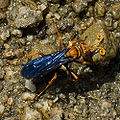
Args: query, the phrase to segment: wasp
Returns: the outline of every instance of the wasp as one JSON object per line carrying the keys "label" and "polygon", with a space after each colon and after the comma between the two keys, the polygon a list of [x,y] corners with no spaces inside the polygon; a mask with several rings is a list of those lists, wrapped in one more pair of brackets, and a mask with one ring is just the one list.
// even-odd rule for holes
{"label": "wasp", "polygon": [[[76,80],[78,80],[78,78],[76,74],[71,71],[70,70],[66,65],[68,63],[69,63],[77,59],[77,60],[82,58],[81,57],[86,59],[87,53],[97,50],[98,50],[101,55],[105,55],[106,50],[105,52],[104,48],[100,47],[99,48],[99,44],[103,41],[103,36],[101,34],[97,34],[97,39],[99,40],[95,43],[91,45],[87,46],[83,41],[84,40],[76,40],[70,43],[72,44],[67,47],[68,48],[62,49],[62,38],[57,28],[56,24],[53,25],[55,25],[55,29],[57,34],[59,38],[60,44],[60,50],[51,54],[45,55],[41,52],[37,52],[32,54],[30,54],[23,58],[19,61],[18,62],[18,63],[23,60],[27,58],[36,54],[39,54],[43,57],[40,57],[29,62],[23,67],[21,71],[21,75],[25,78],[34,78],[40,76],[42,76],[62,66],[63,65],[65,65],[65,66]],[[54,76],[49,82],[47,86],[39,94],[36,98],[37,99],[53,82],[57,77],[57,72],[55,72]],[[83,64],[89,64],[89,61],[84,61],[86,60],[82,61]]]}

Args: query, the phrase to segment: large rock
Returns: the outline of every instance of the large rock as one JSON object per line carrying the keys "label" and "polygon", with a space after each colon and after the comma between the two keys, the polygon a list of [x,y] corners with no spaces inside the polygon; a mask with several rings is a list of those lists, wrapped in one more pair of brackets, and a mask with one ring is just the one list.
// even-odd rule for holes
{"label": "large rock", "polygon": [[85,39],[85,42],[87,46],[88,46],[97,42],[98,41],[97,36],[97,34],[101,34],[104,38],[102,42],[99,44],[99,48],[100,47],[104,48],[106,52],[105,55],[101,55],[99,52],[99,51],[94,53],[92,56],[92,60],[94,64],[103,66],[108,64],[110,60],[111,59],[115,57],[117,52],[118,46],[118,41],[113,37],[112,33],[111,33],[107,30],[105,25],[104,24],[101,20],[96,21],[98,22],[93,23],[93,25],[92,25],[82,34],[81,39]]}

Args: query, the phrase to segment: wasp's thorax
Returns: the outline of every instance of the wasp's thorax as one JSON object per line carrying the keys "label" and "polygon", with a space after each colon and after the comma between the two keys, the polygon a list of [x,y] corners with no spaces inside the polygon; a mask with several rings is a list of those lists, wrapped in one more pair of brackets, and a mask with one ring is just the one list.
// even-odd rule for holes
{"label": "wasp's thorax", "polygon": [[71,47],[70,49],[66,54],[66,56],[70,56],[74,58],[72,59],[75,59],[79,57],[80,57],[81,53],[80,55],[80,49],[76,46]]}

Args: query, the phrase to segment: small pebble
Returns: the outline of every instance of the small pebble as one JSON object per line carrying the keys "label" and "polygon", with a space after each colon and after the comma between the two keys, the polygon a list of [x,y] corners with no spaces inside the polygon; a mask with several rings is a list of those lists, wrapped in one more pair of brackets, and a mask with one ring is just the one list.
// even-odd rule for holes
{"label": "small pebble", "polygon": [[54,15],[57,20],[61,19],[60,18],[60,15],[57,13],[54,14]]}
{"label": "small pebble", "polygon": [[42,109],[46,111],[50,110],[49,100],[48,102],[47,100],[45,101],[41,100],[35,104],[35,107],[38,109]]}
{"label": "small pebble", "polygon": [[115,36],[116,38],[120,38],[120,32],[116,32]]}
{"label": "small pebble", "polygon": [[31,41],[31,43],[33,39],[33,35],[27,35],[27,41]]}
{"label": "small pebble", "polygon": [[119,19],[120,17],[120,2],[118,3],[116,3],[116,4],[112,6],[112,10],[113,18],[115,19]]}
{"label": "small pebble", "polygon": [[8,102],[7,100],[8,105],[12,105],[13,103],[13,98],[9,97],[11,98],[8,98]]}
{"label": "small pebble", "polygon": [[25,87],[31,91],[31,92],[35,92],[36,91],[36,87],[31,80],[26,80],[25,85]]}
{"label": "small pebble", "polygon": [[95,6],[95,10],[98,16],[104,16],[106,11],[105,7],[106,7],[104,3],[100,3],[96,2]]}
{"label": "small pebble", "polygon": [[[5,41],[6,41],[9,36],[10,36],[10,32],[8,28],[7,27],[9,26],[5,26],[4,29],[3,31],[0,31],[0,38]],[[2,29],[4,28],[0,28],[1,29]]]}
{"label": "small pebble", "polygon": [[24,113],[22,117],[21,115],[21,120],[42,120],[42,117],[41,113],[36,110],[34,110],[28,107],[27,106],[24,110]]}
{"label": "small pebble", "polygon": [[33,100],[35,98],[35,94],[33,93],[28,92],[24,92],[22,95],[22,99],[27,100]]}
{"label": "small pebble", "polygon": [[5,106],[1,104],[0,107],[0,115],[2,115],[3,114],[5,110]]}
{"label": "small pebble", "polygon": [[5,72],[3,68],[1,66],[0,68],[0,79],[3,79]]}
{"label": "small pebble", "polygon": [[1,12],[0,13],[0,20],[3,19],[5,19],[6,15],[5,17],[5,13]]}
{"label": "small pebble", "polygon": [[8,6],[9,4],[9,0],[0,0],[0,8],[4,8]]}
{"label": "small pebble", "polygon": [[73,9],[76,13],[80,13],[80,12],[84,11],[87,6],[88,5],[87,0],[76,0],[72,3],[72,7]]}
{"label": "small pebble", "polygon": [[47,6],[43,4],[42,4],[37,7],[43,12],[47,9]]}
{"label": "small pebble", "polygon": [[3,84],[1,80],[0,83],[0,92],[3,88]]}
{"label": "small pebble", "polygon": [[82,23],[80,27],[83,31],[84,30],[87,28],[87,24],[83,23]]}
{"label": "small pebble", "polygon": [[22,37],[22,31],[17,29],[15,29],[10,33],[18,37]]}
{"label": "small pebble", "polygon": [[19,80],[16,76],[17,73],[14,71],[8,68],[6,71],[6,73],[4,77],[7,81],[14,83],[18,83]]}
{"label": "small pebble", "polygon": [[8,101],[8,97],[5,93],[1,96],[0,97],[1,97],[0,102],[5,103]]}
{"label": "small pebble", "polygon": [[104,109],[102,110],[107,109],[111,107],[111,103],[104,101],[103,103],[102,101],[101,109]]}

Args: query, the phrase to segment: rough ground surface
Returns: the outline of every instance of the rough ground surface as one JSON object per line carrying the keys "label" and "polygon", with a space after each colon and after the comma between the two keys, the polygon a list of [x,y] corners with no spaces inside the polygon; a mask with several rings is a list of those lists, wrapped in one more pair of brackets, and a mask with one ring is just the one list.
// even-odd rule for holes
{"label": "rough ground surface", "polygon": [[[50,0],[1,0],[0,3],[0,74],[0,120],[120,120],[120,52],[119,48],[120,34],[120,0]],[[69,68],[75,72],[79,77],[79,81],[75,84],[74,79],[64,67],[57,70],[58,76],[52,85],[42,95],[38,100],[35,100],[35,96],[44,88],[53,76],[55,71],[42,77],[41,76],[33,79],[26,79],[21,76],[20,72],[24,65],[29,61],[39,57],[39,55],[34,56],[15,65],[11,64],[19,60],[23,57],[29,54],[37,51],[41,51],[45,54],[49,54],[59,50],[59,40],[54,27],[53,20],[55,20],[59,31],[61,34],[63,42],[62,47],[66,48],[71,40],[85,39],[85,44],[88,45],[92,44],[98,41],[97,36],[99,33],[103,35],[104,39],[99,46],[106,50],[106,54],[102,57],[98,51],[94,51],[94,55],[88,54],[88,59],[90,57],[94,65],[83,65],[78,62],[73,62],[68,64]]]}

